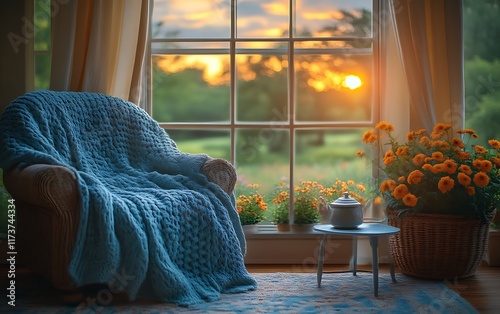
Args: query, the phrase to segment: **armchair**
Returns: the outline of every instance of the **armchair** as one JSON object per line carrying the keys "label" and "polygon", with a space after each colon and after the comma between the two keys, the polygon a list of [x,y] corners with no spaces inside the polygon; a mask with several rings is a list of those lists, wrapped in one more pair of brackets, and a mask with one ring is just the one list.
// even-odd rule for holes
{"label": "armchair", "polygon": [[[17,216],[16,248],[18,252],[18,261],[45,278],[58,289],[70,290],[89,284],[109,282],[121,268],[133,272],[134,282],[123,289],[132,300],[145,291],[162,301],[189,304],[216,298],[217,292],[242,291],[255,288],[255,283],[246,271],[243,262],[245,242],[234,204],[235,168],[226,160],[180,152],[164,130],[135,105],[114,97],[91,93],[38,91],[20,97],[11,104],[0,117],[0,165],[4,170],[4,184],[16,202]],[[207,282],[211,282],[212,287],[206,288]]]}

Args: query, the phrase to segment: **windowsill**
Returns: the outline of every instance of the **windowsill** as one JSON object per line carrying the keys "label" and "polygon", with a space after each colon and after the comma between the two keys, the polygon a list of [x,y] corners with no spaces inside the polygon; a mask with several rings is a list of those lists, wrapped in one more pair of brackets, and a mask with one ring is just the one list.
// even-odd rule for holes
{"label": "windowsill", "polygon": [[[284,264],[307,265],[311,266],[316,264],[318,256],[319,248],[324,233],[313,230],[301,232],[295,231],[278,231],[274,225],[259,225],[256,230],[246,232],[245,236],[247,244],[247,250],[245,258],[245,263],[250,264]],[[331,235],[328,236],[325,249],[325,264],[348,264],[352,258],[353,236]],[[371,264],[371,250],[367,236],[359,236],[357,241],[358,245],[358,264]],[[388,248],[388,241],[379,241],[379,252],[380,262],[387,260]]]}

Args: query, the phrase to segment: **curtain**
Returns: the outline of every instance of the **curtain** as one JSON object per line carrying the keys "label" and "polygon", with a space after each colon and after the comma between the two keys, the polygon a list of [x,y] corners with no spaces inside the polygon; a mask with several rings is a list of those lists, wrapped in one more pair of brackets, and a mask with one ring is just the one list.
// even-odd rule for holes
{"label": "curtain", "polygon": [[415,130],[423,128],[430,130],[437,122],[451,123],[454,129],[463,128],[464,120],[463,48],[462,31],[462,2],[457,0],[389,0],[389,10],[393,19],[397,44],[405,75],[409,94],[409,128]]}
{"label": "curtain", "polygon": [[119,97],[138,104],[140,99],[142,73],[145,60],[150,8],[149,0],[70,0],[63,4],[58,6],[58,11],[54,13],[53,24],[54,30],[50,88],[54,90],[86,91],[102,93]]}

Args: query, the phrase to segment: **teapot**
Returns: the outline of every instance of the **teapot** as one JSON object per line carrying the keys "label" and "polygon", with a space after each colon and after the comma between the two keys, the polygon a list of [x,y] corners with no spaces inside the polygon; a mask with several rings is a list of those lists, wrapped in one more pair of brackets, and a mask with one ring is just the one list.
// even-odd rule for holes
{"label": "teapot", "polygon": [[340,197],[335,201],[331,203],[328,207],[331,213],[330,222],[334,228],[343,229],[355,229],[363,223],[363,212],[361,204],[357,201],[349,196],[349,192],[344,192],[344,195]]}

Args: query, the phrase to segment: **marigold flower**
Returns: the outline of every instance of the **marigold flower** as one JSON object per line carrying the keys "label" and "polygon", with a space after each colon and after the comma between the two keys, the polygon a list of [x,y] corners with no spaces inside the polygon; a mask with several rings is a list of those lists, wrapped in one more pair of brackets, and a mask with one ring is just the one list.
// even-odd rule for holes
{"label": "marigold flower", "polygon": [[362,139],[362,141],[369,144],[373,144],[378,138],[378,136],[371,130],[367,130],[369,131],[364,132]]}
{"label": "marigold flower", "polygon": [[408,176],[407,181],[410,184],[417,184],[421,183],[424,177],[424,175],[421,171],[417,170],[413,170]]}
{"label": "marigold flower", "polygon": [[400,176],[397,181],[400,182],[405,182],[406,179],[405,176]]}
{"label": "marigold flower", "polygon": [[459,172],[457,176],[457,179],[458,183],[466,187],[470,185],[471,181],[471,178],[466,174],[462,172]]}
{"label": "marigold flower", "polygon": [[436,164],[432,166],[432,170],[431,168],[432,173],[437,174],[442,172],[446,172],[446,170],[444,166],[444,164],[440,163],[442,164]]}
{"label": "marigold flower", "polygon": [[461,160],[467,160],[471,158],[472,157],[470,153],[462,151],[461,151],[459,152],[458,153],[458,158]]}
{"label": "marigold flower", "polygon": [[429,148],[431,144],[431,140],[427,136],[423,136],[423,138],[422,136],[419,142],[419,144],[425,147]]}
{"label": "marigold flower", "polygon": [[488,185],[490,181],[490,180],[487,174],[481,171],[474,175],[473,182],[479,187],[484,187]]}
{"label": "marigold flower", "polygon": [[365,186],[361,184],[357,184],[356,186],[358,190],[362,191],[366,191],[366,190]]}
{"label": "marigold flower", "polygon": [[396,156],[406,156],[408,153],[408,151],[410,147],[409,146],[405,146],[403,147],[398,147],[396,152]]}
{"label": "marigold flower", "polygon": [[384,165],[388,165],[392,164],[395,160],[395,155],[391,148],[390,150],[387,151],[384,156]]}
{"label": "marigold flower", "polygon": [[493,139],[489,140],[488,139],[488,144],[493,148],[499,150],[500,148],[500,141]]}
{"label": "marigold flower", "polygon": [[390,179],[383,181],[380,186],[380,191],[383,192],[389,191],[393,191],[396,186],[396,182],[394,180]]}
{"label": "marigold flower", "polygon": [[480,145],[473,145],[473,147],[476,153],[479,154],[483,154],[488,152],[489,151],[482,146]]}
{"label": "marigold flower", "polygon": [[471,168],[467,165],[465,165],[463,164],[459,166],[459,171],[464,173],[471,176],[472,172]]}
{"label": "marigold flower", "polygon": [[392,196],[393,194],[394,198],[399,200],[403,198],[408,192],[408,187],[404,184],[398,184],[393,191]]}
{"label": "marigold flower", "polygon": [[496,157],[493,157],[491,161],[492,161],[495,166],[495,167],[500,168],[500,158]]}
{"label": "marigold flower", "polygon": [[475,193],[475,188],[472,186],[467,186],[466,189],[467,194],[470,196],[474,195]]}
{"label": "marigold flower", "polygon": [[418,202],[418,198],[414,195],[411,193],[407,193],[403,198],[403,203],[407,206],[414,207],[416,206]]}
{"label": "marigold flower", "polygon": [[487,173],[492,169],[493,164],[488,160],[480,160],[480,164],[479,162],[480,167],[479,169],[484,172]]}
{"label": "marigold flower", "polygon": [[455,147],[462,148],[466,147],[465,146],[465,144],[463,142],[460,138],[453,138],[451,141],[451,145]]}
{"label": "marigold flower", "polygon": [[428,171],[432,170],[433,166],[430,164],[427,163],[423,165],[422,168],[424,170]]}
{"label": "marigold flower", "polygon": [[425,162],[426,155],[422,153],[419,153],[414,156],[412,160],[413,163],[418,166],[422,166]]}
{"label": "marigold flower", "polygon": [[442,152],[438,151],[437,152],[433,152],[432,155],[432,159],[435,161],[440,162],[444,161],[445,158]]}
{"label": "marigold flower", "polygon": [[365,152],[362,150],[358,150],[357,149],[356,154],[358,157],[363,157],[365,156]]}
{"label": "marigold flower", "polygon": [[453,160],[449,159],[445,161],[444,162],[443,164],[446,171],[448,174],[452,174],[456,172],[457,168],[457,164]]}
{"label": "marigold flower", "polygon": [[385,121],[381,121],[374,127],[377,129],[383,130],[389,132],[390,132],[394,131],[394,127],[389,123]]}
{"label": "marigold flower", "polygon": [[440,179],[438,183],[438,189],[443,193],[449,192],[449,191],[453,189],[454,185],[454,180],[448,176],[445,176]]}

